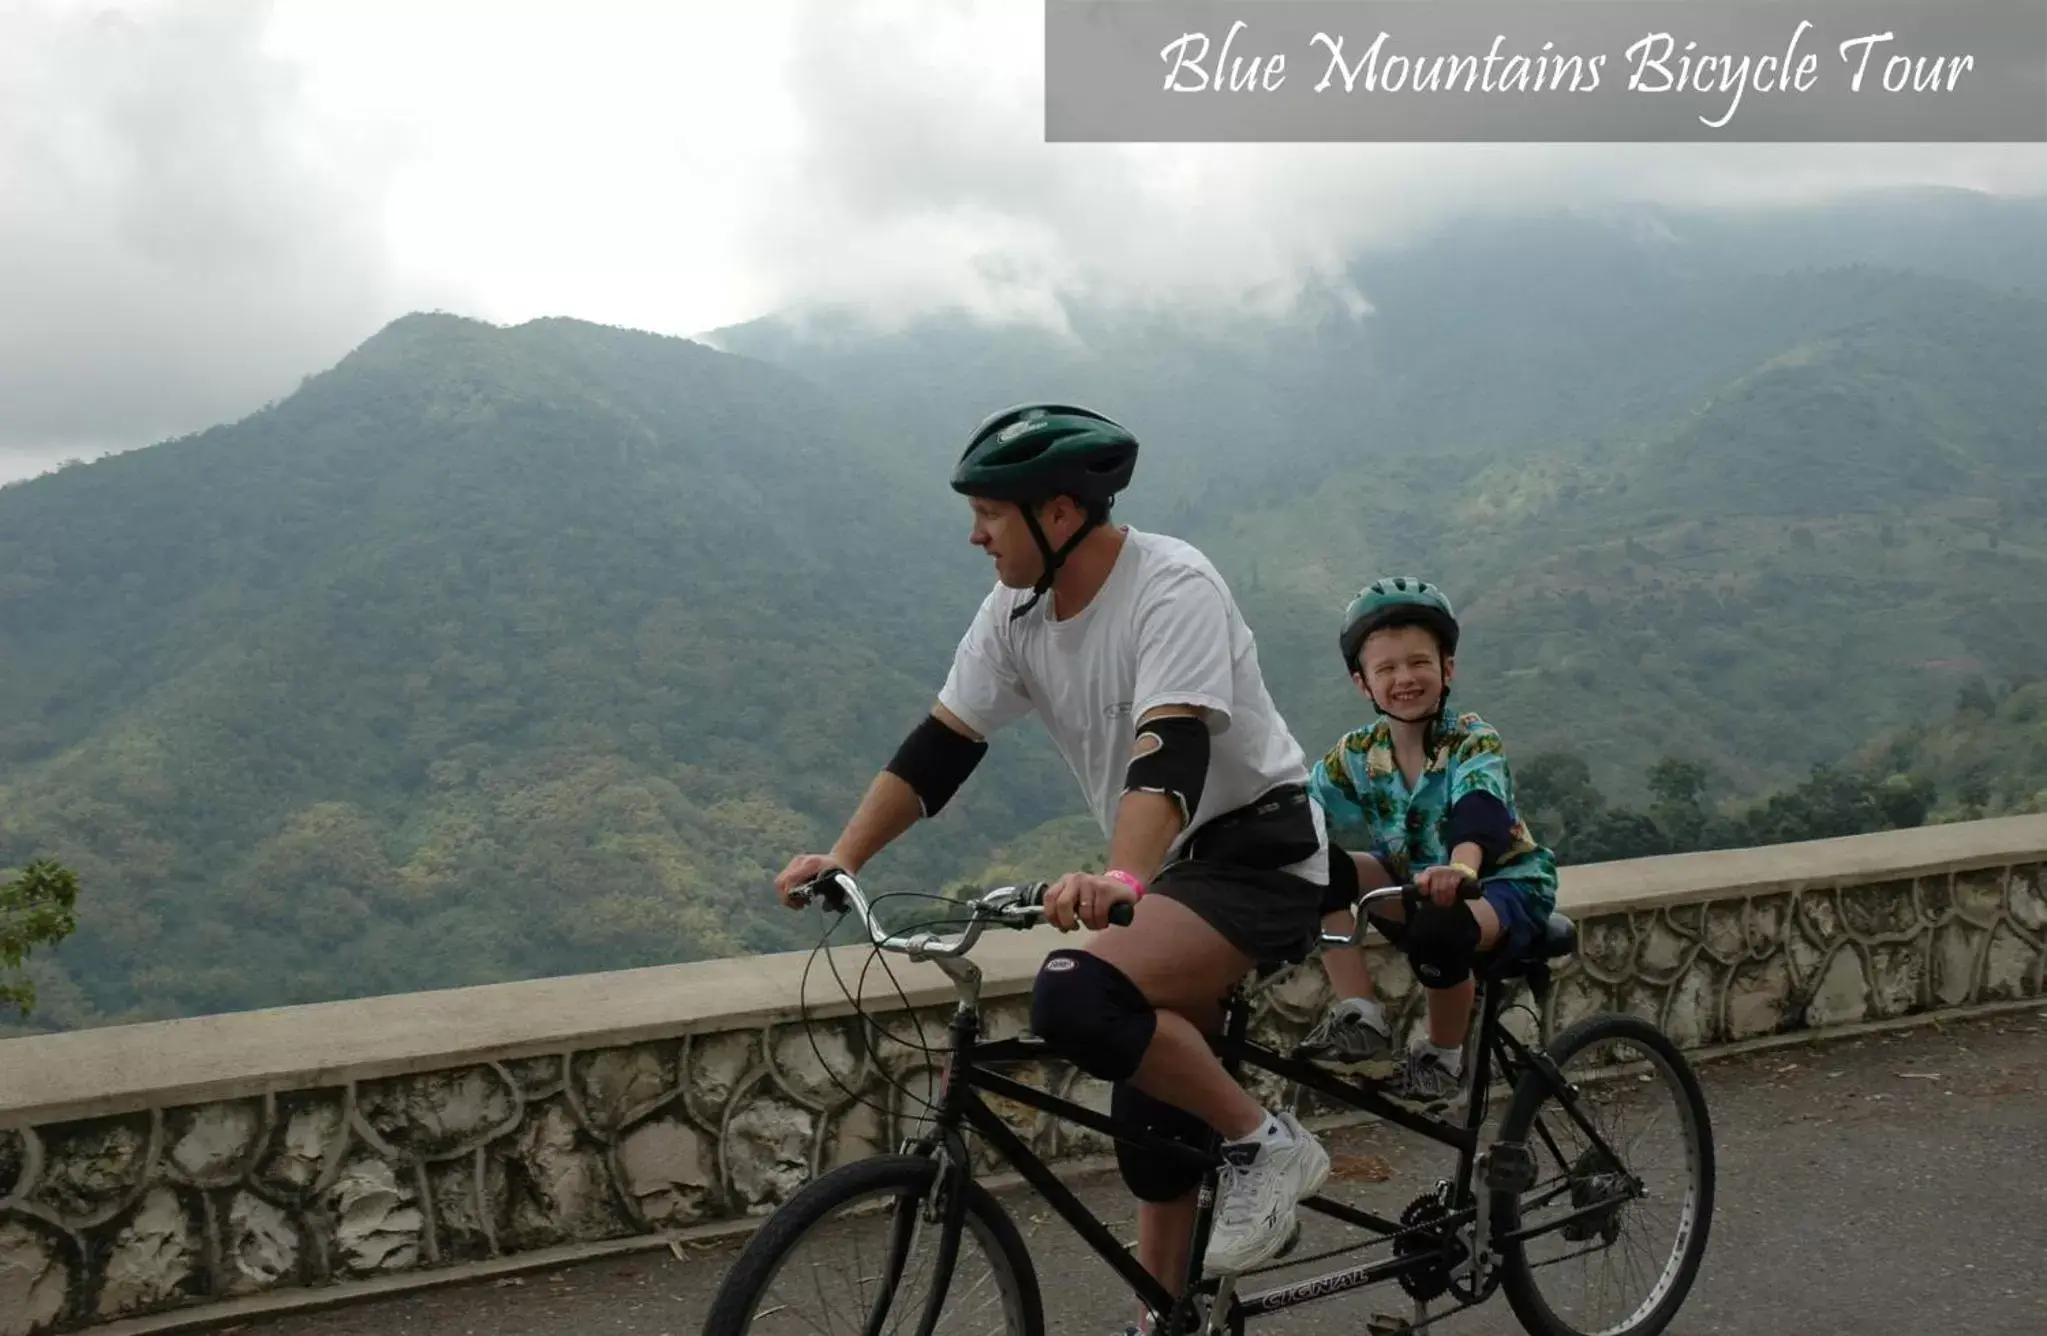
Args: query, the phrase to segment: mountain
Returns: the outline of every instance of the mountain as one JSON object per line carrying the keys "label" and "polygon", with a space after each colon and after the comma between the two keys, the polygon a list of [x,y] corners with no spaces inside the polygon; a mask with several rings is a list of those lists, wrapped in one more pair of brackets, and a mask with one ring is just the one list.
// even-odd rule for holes
{"label": "mountain", "polygon": [[[1361,252],[1334,283],[1312,288],[1285,314],[1112,307],[1074,297],[1060,304],[1060,327],[984,324],[961,312],[938,312],[880,329],[841,309],[799,309],[706,333],[714,345],[784,366],[822,387],[853,414],[889,423],[915,458],[945,448],[950,424],[1019,398],[1066,395],[1147,427],[1146,493],[1183,524],[1199,508],[1227,517],[1249,501],[1280,502],[1310,488],[1333,468],[1364,468],[1401,454],[1485,459],[1595,441],[1626,441],[1658,430],[1730,380],[1791,349],[1867,317],[1890,275],[1939,278],[2047,298],[2047,199],[2005,199],[1954,190],[1857,193],[1822,205],[1721,210],[1615,207],[1477,216],[1452,222],[1417,240]],[[1828,281],[1859,268],[1863,283]],[[1819,276],[1791,294],[1784,282]]]}
{"label": "mountain", "polygon": [[[0,867],[40,854],[62,857],[88,887],[82,929],[57,957],[103,1019],[242,1007],[798,946],[803,920],[773,906],[768,881],[789,854],[827,844],[860,789],[929,700],[988,579],[959,514],[943,524],[903,503],[902,482],[812,388],[780,370],[681,341],[551,319],[504,330],[449,316],[403,318],[285,401],[236,424],[0,490],[0,812]],[[943,833],[1022,830],[1063,809],[1048,749],[1024,742],[1003,785],[983,784],[949,813]],[[888,870],[897,889],[931,888],[959,855],[940,839],[911,842]]]}
{"label": "mountain", "polygon": [[1954,819],[1973,819],[2047,810],[2047,680],[2031,677],[1993,690],[1980,679],[1967,680],[1959,692],[1955,708],[1875,739],[1855,753],[1851,762],[1872,771],[1914,770],[1927,776],[1946,797],[1944,814]]}
{"label": "mountain", "polygon": [[[1236,516],[1208,542],[1232,570],[1255,570],[1264,590],[1260,629],[1314,655],[1318,673],[1338,671],[1329,649],[1336,610],[1369,570],[1428,571],[1454,591],[1471,629],[1460,669],[1472,701],[1525,746],[1583,751],[1606,788],[1637,782],[1644,755],[1661,750],[1710,762],[1751,790],[1794,781],[1810,763],[1835,760],[1874,733],[1924,717],[1928,699],[1951,699],[1961,670],[2010,679],[2046,662],[2047,426],[2047,302],[1920,276],[1856,269],[1779,279],[1786,304],[1854,311],[1854,317],[1751,366],[1649,435],[1476,462],[1410,456],[1370,471],[1335,472],[1305,497]],[[1317,737],[1342,725],[1335,714],[1303,713],[1300,724]]]}
{"label": "mountain", "polygon": [[[1277,703],[1311,755],[1369,716],[1334,654],[1339,609],[1373,573],[1424,572],[1449,587],[1470,626],[1455,695],[1502,727],[1513,755],[1572,754],[1617,809],[1638,809],[1645,772],[1666,756],[1708,767],[1716,801],[1740,807],[1885,739],[1910,738],[1950,797],[1975,776],[1992,804],[2037,799],[2020,750],[1981,776],[1941,720],[1965,681],[2001,692],[2047,663],[2047,284],[2012,243],[2032,207],[1945,197],[1746,216],[1622,210],[1474,222],[1354,263],[1350,280],[1287,318],[1087,309],[1055,335],[937,317],[888,334],[814,311],[687,341],[555,319],[502,328],[446,315],[406,316],[281,402],[238,422],[0,490],[0,867],[56,856],[80,873],[79,934],[37,965],[41,1025],[89,1024],[803,946],[810,920],[772,907],[767,882],[790,852],[824,846],[938,685],[989,577],[945,478],[967,429],[991,408],[1038,396],[1078,399],[1129,418],[1147,445],[1121,520],[1186,536],[1214,557],[1250,618]],[[1100,851],[1064,766],[1030,726],[1005,735],[954,804],[870,870],[882,892],[931,892],[964,877],[1050,875]]]}
{"label": "mountain", "polygon": [[2047,231],[2047,198],[2000,196],[1956,188],[1914,186],[1851,191],[1821,202],[1730,207],[1615,211],[1636,218],[1639,234],[1683,247],[1702,267],[1761,275],[1857,265],[1963,281],[2007,293],[2047,297],[2047,259],[2039,240]]}

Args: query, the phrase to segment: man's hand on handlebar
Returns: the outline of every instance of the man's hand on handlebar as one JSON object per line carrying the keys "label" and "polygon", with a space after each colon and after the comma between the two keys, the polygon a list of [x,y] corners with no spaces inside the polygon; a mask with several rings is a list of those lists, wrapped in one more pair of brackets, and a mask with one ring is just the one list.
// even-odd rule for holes
{"label": "man's hand on handlebar", "polygon": [[1136,900],[1135,892],[1118,879],[1078,871],[1061,877],[1043,897],[1044,920],[1065,933],[1082,924],[1096,932],[1108,926],[1110,912],[1115,905]]}
{"label": "man's hand on handlebar", "polygon": [[813,854],[801,854],[793,857],[780,875],[776,879],[775,885],[778,897],[785,907],[801,909],[802,905],[795,896],[826,871],[839,866],[838,862],[829,855]]}

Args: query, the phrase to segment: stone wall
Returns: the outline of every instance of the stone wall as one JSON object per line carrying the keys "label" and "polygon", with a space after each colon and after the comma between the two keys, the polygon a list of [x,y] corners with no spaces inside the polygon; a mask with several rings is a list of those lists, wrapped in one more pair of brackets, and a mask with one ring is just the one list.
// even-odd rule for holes
{"label": "stone wall", "polygon": [[[766,1213],[809,1175],[893,1144],[914,1122],[931,1073],[916,1033],[940,1045],[951,991],[930,967],[898,967],[913,1009],[883,1010],[895,993],[877,969],[869,973],[866,1025],[850,1013],[822,962],[811,970],[808,1028],[799,1017],[802,954],[498,986],[0,1042],[0,1336],[80,1329],[115,1319],[246,1296],[410,1274]],[[1694,1050],[1775,1034],[2042,996],[2047,917],[2047,818],[2020,818],[1837,841],[1567,870],[1562,905],[1580,921],[1581,953],[1559,967],[1545,1020],[1556,1027],[1603,1008],[1641,1013]],[[1021,1030],[1033,966],[1055,939],[1045,931],[984,937],[989,1027],[997,1036]],[[1325,997],[1319,969],[1283,975],[1259,993],[1257,1031],[1274,1039],[1304,1032]],[[1005,1111],[1046,1156],[1102,1153],[1095,1136],[1020,1108]],[[1416,1022],[1421,1000],[1403,963],[1379,950],[1378,979],[1404,1025]],[[1103,1105],[1102,1090],[1056,1064],[1022,1077]],[[838,951],[849,982],[867,953]]]}

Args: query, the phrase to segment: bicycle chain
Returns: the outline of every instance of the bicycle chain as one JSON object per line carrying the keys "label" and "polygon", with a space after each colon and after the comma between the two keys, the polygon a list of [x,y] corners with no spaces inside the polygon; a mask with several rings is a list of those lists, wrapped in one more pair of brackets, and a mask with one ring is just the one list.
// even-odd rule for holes
{"label": "bicycle chain", "polygon": [[[1286,1255],[1264,1265],[1239,1273],[1245,1276],[1255,1276],[1332,1259],[1391,1243],[1397,1256],[1400,1243],[1409,1237],[1436,1229],[1433,1221],[1419,1221],[1394,1231],[1376,1235],[1372,1238],[1304,1256]],[[1415,1199],[1402,1214],[1403,1223],[1425,1203],[1439,1203],[1452,1186],[1447,1181],[1439,1180],[1435,1188]],[[1448,1216],[1448,1206],[1439,1206],[1441,1216]]]}

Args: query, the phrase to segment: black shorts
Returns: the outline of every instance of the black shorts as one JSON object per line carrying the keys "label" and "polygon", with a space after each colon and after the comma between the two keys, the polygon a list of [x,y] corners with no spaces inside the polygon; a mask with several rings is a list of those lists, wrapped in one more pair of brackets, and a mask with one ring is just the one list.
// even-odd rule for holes
{"label": "black shorts", "polygon": [[1322,889],[1320,908],[1323,914],[1354,909],[1363,892],[1356,864],[1348,851],[1338,845],[1332,840],[1329,845],[1330,865],[1328,885]]}
{"label": "black shorts", "polygon": [[1147,895],[1160,895],[1186,905],[1258,965],[1299,963],[1318,945],[1325,888],[1288,873],[1191,859],[1169,864],[1147,888]]}
{"label": "black shorts", "polygon": [[1163,869],[1147,890],[1185,904],[1258,965],[1297,964],[1318,947],[1325,902],[1332,890],[1287,871],[1326,847],[1333,879],[1355,885],[1354,866],[1320,832],[1305,789],[1287,785],[1234,812],[1223,815],[1196,831],[1182,858]]}

